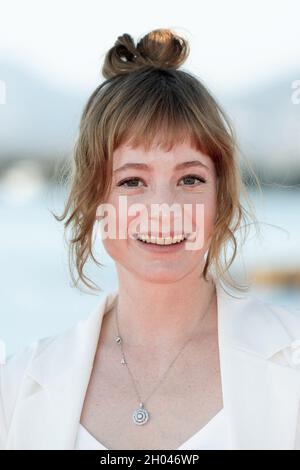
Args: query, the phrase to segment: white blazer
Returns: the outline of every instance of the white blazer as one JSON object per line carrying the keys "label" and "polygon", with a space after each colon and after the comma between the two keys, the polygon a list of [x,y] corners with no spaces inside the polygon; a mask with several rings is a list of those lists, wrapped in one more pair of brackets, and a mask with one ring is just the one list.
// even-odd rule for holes
{"label": "white blazer", "polygon": [[[218,313],[218,335],[224,408],[231,448],[235,450],[258,449],[300,449],[300,313],[263,301],[250,294],[235,293],[235,298],[225,292],[220,284],[216,281]],[[31,344],[20,353],[11,356],[1,368],[0,434],[0,449],[74,449],[76,436],[86,391],[89,381],[103,317],[117,297],[119,291],[105,292],[97,306],[86,319],[78,322],[71,328],[57,335],[40,339]]]}

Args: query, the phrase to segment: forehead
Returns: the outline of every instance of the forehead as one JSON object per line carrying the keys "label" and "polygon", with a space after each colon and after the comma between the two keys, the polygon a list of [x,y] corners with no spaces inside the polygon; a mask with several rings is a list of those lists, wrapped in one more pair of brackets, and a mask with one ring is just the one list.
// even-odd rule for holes
{"label": "forehead", "polygon": [[183,162],[191,159],[200,161],[210,168],[213,164],[210,156],[197,149],[190,141],[185,141],[180,143],[175,143],[171,148],[167,149],[158,144],[153,145],[150,149],[146,150],[143,145],[140,145],[133,147],[128,142],[121,145],[114,151],[113,165],[114,169],[126,163],[137,162],[141,162],[146,163],[154,167],[159,167],[162,165],[167,165],[174,166],[180,162]]}

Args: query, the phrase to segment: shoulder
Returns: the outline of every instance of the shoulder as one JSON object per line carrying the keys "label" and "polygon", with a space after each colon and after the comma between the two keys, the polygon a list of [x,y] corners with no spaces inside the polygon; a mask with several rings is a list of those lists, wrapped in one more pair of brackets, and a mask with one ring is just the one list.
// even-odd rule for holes
{"label": "shoulder", "polygon": [[[45,374],[49,374],[48,367],[55,367],[55,361],[57,364],[57,357],[58,353],[62,359],[61,345],[66,345],[70,336],[74,336],[74,332],[78,324],[76,325],[61,333],[52,336],[40,338],[30,343],[19,351],[7,357],[5,363],[0,365],[0,450],[5,448],[5,444],[9,429],[13,419],[15,411],[17,408],[18,401],[24,392],[24,388],[27,372],[31,369],[33,364],[41,357],[43,358],[43,352],[46,352],[46,356],[47,360],[42,360]],[[53,356],[52,364],[50,364],[51,360],[51,356]]]}
{"label": "shoulder", "polygon": [[[4,364],[0,365],[0,394],[2,401],[5,405],[6,415],[9,415],[8,410],[12,409],[18,395],[18,393],[24,377],[26,373],[31,366],[32,362],[41,357],[45,357],[48,361],[51,354],[46,354],[43,356],[43,353],[50,353],[56,355],[55,360],[60,355],[62,356],[68,349],[70,342],[77,338],[77,332],[82,324],[88,320],[80,320],[76,324],[57,334],[51,336],[39,338],[29,344],[18,352],[8,356]],[[9,416],[7,416],[8,422],[9,420]]]}
{"label": "shoulder", "polygon": [[93,309],[88,313],[86,317],[78,321],[69,327],[58,333],[50,336],[39,338],[29,344],[20,351],[8,356],[4,364],[0,365],[0,374],[2,386],[2,392],[4,387],[11,390],[16,390],[24,374],[33,360],[44,358],[50,359],[50,352],[54,355],[56,360],[61,355],[71,355],[78,346],[79,341],[81,346],[85,342],[91,339],[91,334],[96,329],[99,324],[101,317],[116,299],[117,292],[109,292],[102,296]]}
{"label": "shoulder", "polygon": [[275,304],[270,302],[265,302],[266,307],[270,312],[276,318],[278,322],[278,327],[284,331],[284,335],[286,335],[287,340],[280,351],[287,365],[300,370],[300,310],[293,307],[288,307],[280,305]]}
{"label": "shoulder", "polygon": [[11,420],[16,401],[18,396],[24,375],[32,360],[36,355],[41,350],[54,340],[54,337],[45,337],[31,343],[18,352],[10,355],[6,360],[5,363],[0,365],[0,450],[1,448],[1,438],[7,428],[8,424]]}
{"label": "shoulder", "polygon": [[233,310],[234,314],[234,318],[238,321],[243,321],[245,324],[250,326],[252,322],[256,326],[267,327],[271,326],[280,329],[284,329],[293,337],[300,338],[300,310],[293,307],[283,305],[274,301],[271,301],[257,295],[251,290],[245,293],[236,295],[230,293],[222,294],[222,299],[226,298],[226,307]]}
{"label": "shoulder", "polygon": [[300,370],[300,311],[293,307],[286,306],[250,295],[248,301],[247,307],[248,317],[254,319],[253,323],[256,327],[254,332],[258,339],[260,338],[264,343],[269,356],[283,364]]}
{"label": "shoulder", "polygon": [[226,342],[241,349],[246,350],[261,357],[274,360],[278,358],[284,363],[293,367],[299,367],[297,355],[300,348],[300,311],[260,297],[250,290],[242,293],[234,291],[226,292],[219,290],[219,306],[220,316],[222,320],[221,326]]}
{"label": "shoulder", "polygon": [[48,381],[57,376],[63,377],[66,371],[75,366],[84,358],[89,359],[92,355],[97,342],[101,325],[101,317],[116,299],[117,291],[107,293],[101,297],[94,307],[84,319],[80,320],[70,327],[54,335],[40,338],[30,343],[20,351],[11,355],[7,358],[5,363],[0,365],[0,450],[5,440],[5,436],[12,419],[15,408],[18,401],[19,395],[23,393],[23,386],[24,380],[27,375],[31,375],[41,383],[44,381]]}
{"label": "shoulder", "polygon": [[249,295],[249,310],[253,312],[252,314],[257,316],[268,324],[271,318],[275,318],[279,329],[280,328],[284,328],[290,336],[294,339],[300,339],[300,311],[293,307],[284,306],[284,305],[263,299],[253,295]]}

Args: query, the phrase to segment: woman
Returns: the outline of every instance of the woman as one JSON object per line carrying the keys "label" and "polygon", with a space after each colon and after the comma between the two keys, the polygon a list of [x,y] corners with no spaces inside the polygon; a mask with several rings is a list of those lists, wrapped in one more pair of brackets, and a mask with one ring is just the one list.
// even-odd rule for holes
{"label": "woman", "polygon": [[[247,196],[240,176],[232,128],[222,109],[201,82],[191,74],[179,69],[188,56],[189,49],[187,41],[170,30],[161,29],[150,32],[135,45],[130,35],[124,33],[107,53],[102,71],[105,80],[92,94],[84,110],[75,151],[70,191],[64,212],[58,220],[67,219],[64,226],[72,228],[71,255],[81,282],[94,289],[83,269],[90,256],[97,262],[93,254],[95,227],[101,235],[106,250],[116,263],[119,285],[118,290],[104,295],[96,309],[83,321],[59,335],[38,340],[20,354],[11,357],[1,371],[0,447],[10,449],[300,449],[300,357],[300,322],[297,314],[255,298],[233,283],[227,272],[236,254],[236,231],[246,227],[251,214],[240,204],[241,191]],[[234,246],[231,259],[225,259],[228,242]],[[154,211],[162,203],[163,211]],[[222,284],[234,290],[230,294]],[[169,210],[174,203],[178,210]]]}

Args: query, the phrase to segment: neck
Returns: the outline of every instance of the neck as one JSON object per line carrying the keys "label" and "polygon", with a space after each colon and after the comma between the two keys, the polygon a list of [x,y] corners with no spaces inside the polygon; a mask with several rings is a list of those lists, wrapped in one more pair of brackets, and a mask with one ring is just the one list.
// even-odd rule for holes
{"label": "neck", "polygon": [[113,331],[116,333],[116,312],[118,316],[119,332],[125,344],[130,347],[137,348],[142,347],[148,351],[162,350],[160,348],[179,348],[185,340],[194,335],[201,334],[209,326],[210,313],[213,309],[215,298],[215,287],[212,280],[206,281],[202,277],[188,276],[175,282],[158,284],[138,279],[132,274],[119,269],[118,273],[119,279],[118,302],[111,318]]}

